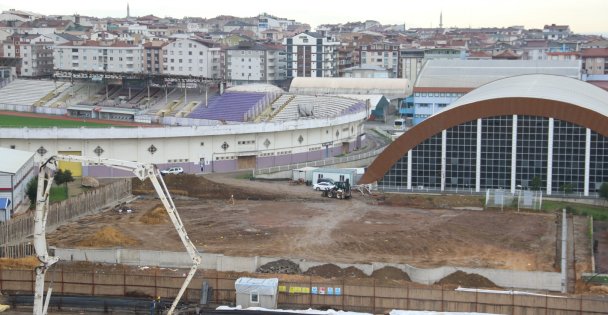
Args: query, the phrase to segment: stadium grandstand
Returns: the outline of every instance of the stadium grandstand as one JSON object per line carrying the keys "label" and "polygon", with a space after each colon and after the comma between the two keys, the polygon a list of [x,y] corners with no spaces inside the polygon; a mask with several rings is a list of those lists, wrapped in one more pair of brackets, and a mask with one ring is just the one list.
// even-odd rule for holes
{"label": "stadium grandstand", "polygon": [[[30,97],[19,110],[24,111],[82,118],[88,121],[100,119],[126,121],[156,125],[164,128],[75,128],[61,127],[20,130],[0,126],[0,147],[13,147],[29,151],[44,152],[42,157],[54,154],[73,154],[133,160],[146,160],[163,167],[181,166],[188,173],[221,172],[272,167],[319,160],[357,151],[366,146],[363,122],[367,117],[367,102],[360,99],[330,95],[303,95],[288,93],[274,86],[264,85],[241,86],[225,89],[207,82],[167,82],[163,85],[156,82],[142,86],[136,81],[128,82],[123,79],[114,78],[105,80],[75,80],[71,82],[36,81],[42,91],[33,96],[22,90],[15,93],[23,98]],[[96,165],[82,165],[73,170],[74,174],[105,177],[124,176],[123,172]],[[16,110],[12,100],[0,103],[1,110]],[[59,138],[70,141],[57,142]]]}

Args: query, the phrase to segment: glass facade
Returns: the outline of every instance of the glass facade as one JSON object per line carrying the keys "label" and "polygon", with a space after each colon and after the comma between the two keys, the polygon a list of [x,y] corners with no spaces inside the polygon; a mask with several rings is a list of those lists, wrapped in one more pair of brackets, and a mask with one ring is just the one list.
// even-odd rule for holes
{"label": "glass facade", "polygon": [[452,128],[448,129],[446,135],[446,189],[471,189],[475,187],[476,157],[477,125],[477,121],[472,121]]}
{"label": "glass facade", "polygon": [[590,172],[589,179],[591,191],[598,191],[602,183],[607,181],[608,177],[608,138],[602,136],[591,130],[590,153],[591,157],[590,162]]}
{"label": "glass facade", "polygon": [[511,163],[512,141],[512,116],[499,116],[483,119],[482,121],[481,167],[481,187],[496,189],[506,189],[510,188],[511,180]]}
{"label": "glass facade", "polygon": [[[411,149],[411,189],[416,190],[440,190],[443,182],[445,191],[475,190],[476,182],[477,159],[480,161],[479,187],[481,193],[487,189],[501,189],[521,188],[525,190],[539,188],[545,193],[547,189],[547,176],[551,175],[550,181],[552,194],[569,193],[583,194],[585,189],[585,160],[587,144],[589,147],[589,194],[595,194],[603,182],[608,182],[608,139],[592,131],[589,144],[587,141],[587,129],[568,122],[554,119],[552,133],[550,129],[550,119],[546,117],[509,115],[485,118],[481,119],[481,147],[477,149],[477,120],[464,123],[446,130],[445,135],[445,160],[442,161],[442,132],[436,134]],[[407,153],[394,165],[378,183],[380,188],[390,190],[403,190],[407,189]],[[515,144],[513,140],[514,122],[516,118],[515,127],[517,131]],[[442,175],[442,163],[446,171]],[[547,170],[550,162],[551,174]],[[515,175],[511,177],[514,166]],[[515,164],[511,162],[515,156]],[[548,138],[553,133],[553,139]]]}
{"label": "glass facade", "polygon": [[520,185],[522,189],[530,189],[534,190],[546,187],[547,171],[548,135],[549,119],[545,117],[523,116],[518,116],[517,129],[516,175],[516,185]]}
{"label": "glass facade", "polygon": [[554,191],[565,192],[582,192],[584,188],[585,152],[586,128],[580,127],[567,122],[555,119],[554,124],[553,151],[553,166],[552,187]]}
{"label": "glass facade", "polygon": [[441,132],[431,137],[417,146],[415,150],[412,150],[412,186],[422,189],[441,189]]}

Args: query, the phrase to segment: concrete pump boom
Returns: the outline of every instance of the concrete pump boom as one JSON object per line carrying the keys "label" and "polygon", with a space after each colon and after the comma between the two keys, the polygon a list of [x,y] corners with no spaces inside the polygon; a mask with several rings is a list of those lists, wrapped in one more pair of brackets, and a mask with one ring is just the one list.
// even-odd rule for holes
{"label": "concrete pump boom", "polygon": [[41,164],[38,179],[38,186],[36,202],[34,236],[34,245],[37,257],[41,263],[36,269],[36,276],[33,315],[46,315],[52,288],[49,287],[45,304],[44,297],[44,280],[46,271],[58,261],[57,257],[49,256],[46,241],[46,225],[48,213],[49,193],[55,174],[58,168],[58,161],[94,163],[130,171],[141,180],[149,179],[157,193],[185,247],[192,260],[193,264],[167,314],[171,315],[196,272],[201,262],[200,254],[189,238],[179,215],[162,177],[157,168],[154,164],[147,164],[129,161],[79,156],[70,156],[56,155]]}

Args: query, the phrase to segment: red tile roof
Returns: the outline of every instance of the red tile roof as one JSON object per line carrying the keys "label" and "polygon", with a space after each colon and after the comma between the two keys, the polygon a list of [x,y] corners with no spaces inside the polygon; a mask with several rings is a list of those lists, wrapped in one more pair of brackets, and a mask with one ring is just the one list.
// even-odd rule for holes
{"label": "red tile roof", "polygon": [[583,49],[581,53],[581,56],[584,57],[608,57],[608,48],[590,48],[588,49]]}
{"label": "red tile roof", "polygon": [[84,41],[71,41],[64,44],[58,45],[59,46],[80,46],[84,47],[88,46],[101,47],[119,47],[117,48],[123,47],[127,48],[128,47],[137,47],[137,45],[133,45],[123,41],[105,42],[101,41],[88,40]]}

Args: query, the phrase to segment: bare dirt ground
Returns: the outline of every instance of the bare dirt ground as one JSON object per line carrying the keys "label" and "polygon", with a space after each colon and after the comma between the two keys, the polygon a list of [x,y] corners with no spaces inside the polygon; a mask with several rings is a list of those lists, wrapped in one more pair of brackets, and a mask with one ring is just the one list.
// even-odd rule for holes
{"label": "bare dirt ground", "polygon": [[[555,251],[555,218],[553,214],[440,209],[454,207],[480,207],[480,198],[452,196],[430,198],[401,195],[380,196],[375,199],[354,194],[352,200],[342,200],[323,198],[309,187],[281,182],[263,182],[238,179],[216,174],[207,177],[183,176],[169,176],[165,179],[172,192],[179,212],[191,239],[201,251],[240,256],[272,256],[330,262],[381,262],[406,263],[419,267],[434,267],[444,265],[526,270],[554,271]],[[184,251],[177,234],[168,220],[158,224],[150,224],[148,220],[143,220],[159,203],[149,185],[134,181],[134,192],[146,195],[128,206],[134,210],[130,214],[111,211],[88,217],[62,227],[48,236],[49,244],[58,247],[95,246],[87,241],[103,228],[110,226],[119,231],[129,242],[121,243],[126,247],[159,250]],[[589,245],[579,243],[582,257]],[[586,226],[581,226],[578,232],[584,235]],[[582,270],[588,262],[578,261]],[[235,200],[234,206],[229,200],[232,194]]]}

